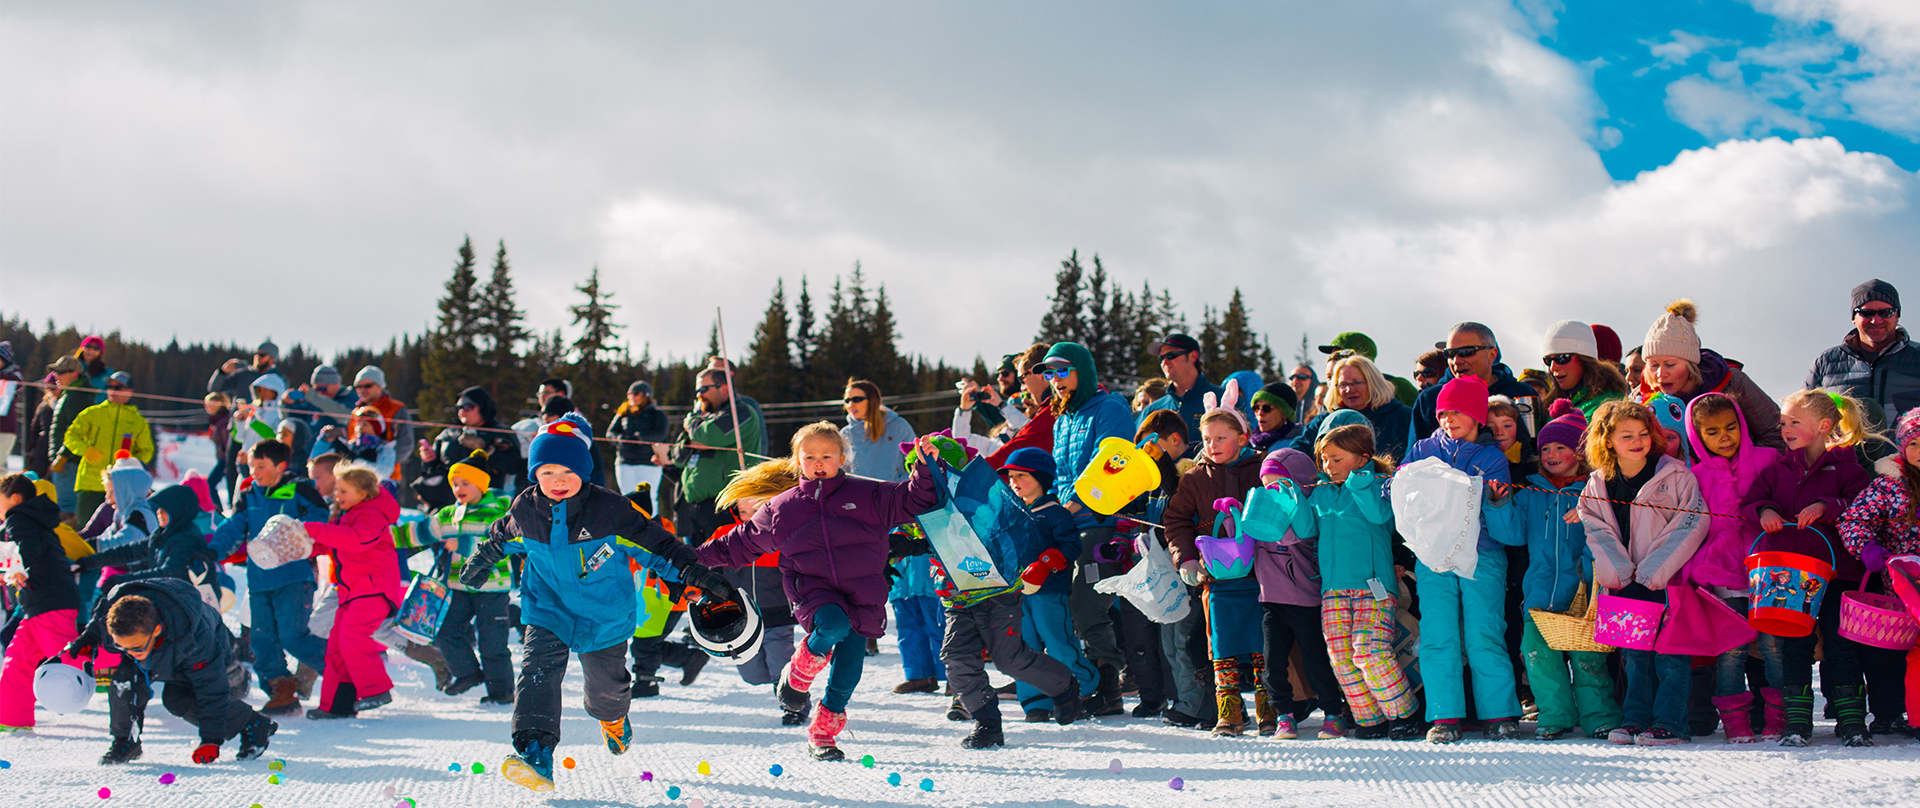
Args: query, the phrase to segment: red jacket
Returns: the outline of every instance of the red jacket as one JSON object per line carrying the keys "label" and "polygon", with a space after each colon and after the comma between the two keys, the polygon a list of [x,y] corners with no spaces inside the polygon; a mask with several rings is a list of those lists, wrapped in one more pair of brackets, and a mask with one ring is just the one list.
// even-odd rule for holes
{"label": "red jacket", "polygon": [[1001,468],[1011,453],[1021,448],[1034,447],[1051,454],[1053,441],[1053,427],[1055,415],[1049,406],[1044,408],[999,449],[986,457],[987,462],[995,469]]}
{"label": "red jacket", "polygon": [[397,608],[405,597],[397,552],[391,531],[399,516],[398,502],[382,488],[376,496],[357,505],[338,516],[333,523],[308,522],[304,525],[318,553],[323,547],[333,561],[332,577],[341,604],[359,597],[383,596]]}

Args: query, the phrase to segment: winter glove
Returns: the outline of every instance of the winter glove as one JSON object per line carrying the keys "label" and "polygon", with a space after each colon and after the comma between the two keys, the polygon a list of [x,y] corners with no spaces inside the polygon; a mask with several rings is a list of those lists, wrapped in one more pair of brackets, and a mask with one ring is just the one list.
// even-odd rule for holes
{"label": "winter glove", "polygon": [[923,555],[931,553],[931,544],[927,539],[921,538],[917,539],[903,532],[894,532],[889,534],[889,555],[893,558],[901,558],[917,555]]}
{"label": "winter glove", "polygon": [[1858,555],[1869,573],[1876,573],[1885,571],[1892,554],[1877,542],[1868,541],[1863,544]]}
{"label": "winter glove", "polygon": [[50,657],[42,664],[47,664],[65,659],[90,659],[96,654],[96,647],[82,640],[75,640],[65,647],[58,657]]}
{"label": "winter glove", "polygon": [[461,583],[470,589],[477,589],[483,586],[490,577],[496,564],[504,555],[504,549],[498,542],[489,540],[475,544],[473,555],[467,559],[459,577]]}
{"label": "winter glove", "polygon": [[1038,591],[1051,573],[1058,572],[1066,569],[1068,565],[1066,558],[1057,548],[1049,548],[1043,552],[1037,560],[1025,568],[1020,575],[1023,594],[1032,595]]}
{"label": "winter glove", "polygon": [[50,466],[50,470],[55,473],[65,473],[68,463],[68,459],[64,453],[52,462]]}
{"label": "winter glove", "polygon": [[736,596],[737,590],[720,571],[695,563],[682,570],[681,576],[686,583],[701,590],[703,601],[722,601],[732,599]]}
{"label": "winter glove", "polygon": [[1192,560],[1181,562],[1179,569],[1179,576],[1184,583],[1189,586],[1198,586],[1202,584],[1201,576],[1203,572],[1200,562]]}
{"label": "winter glove", "polygon": [[192,761],[197,764],[209,764],[215,762],[219,756],[219,745],[210,743],[203,743],[192,752]]}
{"label": "winter glove", "polygon": [[891,564],[889,564],[884,568],[890,589],[895,582],[904,576],[899,569]]}

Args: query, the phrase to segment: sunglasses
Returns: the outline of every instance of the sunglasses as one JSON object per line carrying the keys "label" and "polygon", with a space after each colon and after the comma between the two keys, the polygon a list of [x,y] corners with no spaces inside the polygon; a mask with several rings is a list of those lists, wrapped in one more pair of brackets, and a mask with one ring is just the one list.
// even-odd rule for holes
{"label": "sunglasses", "polygon": [[1415,379],[1421,379],[1436,378],[1441,375],[1441,371],[1430,369],[1417,370],[1413,375]]}
{"label": "sunglasses", "polygon": [[1463,358],[1470,358],[1485,350],[1491,350],[1491,346],[1485,346],[1471,345],[1442,349],[1444,354],[1448,359]]}
{"label": "sunglasses", "polygon": [[1889,319],[1898,316],[1900,309],[1895,307],[1877,309],[1857,308],[1853,309],[1853,314],[1866,319]]}
{"label": "sunglasses", "polygon": [[869,398],[865,396],[848,396],[843,399],[843,403],[849,404],[858,403],[865,403]]}
{"label": "sunglasses", "polygon": [[1056,369],[1050,367],[1041,369],[1040,374],[1045,380],[1065,379],[1070,376],[1074,371],[1072,367]]}
{"label": "sunglasses", "polygon": [[1279,409],[1272,405],[1263,403],[1261,404],[1254,405],[1252,409],[1257,413],[1264,413],[1277,411]]}
{"label": "sunglasses", "polygon": [[123,652],[130,653],[145,653],[152,647],[160,632],[157,626],[154,631],[150,633],[146,641],[137,647],[131,647],[122,645],[116,641],[112,644]]}
{"label": "sunglasses", "polygon": [[126,386],[116,383],[109,383],[106,389],[114,391],[125,390],[131,389]]}
{"label": "sunglasses", "polygon": [[1290,381],[1308,381],[1312,380],[1312,376],[1305,374],[1293,374],[1288,377]]}
{"label": "sunglasses", "polygon": [[1570,353],[1562,353],[1543,357],[1543,362],[1549,366],[1569,364],[1575,362],[1576,354]]}
{"label": "sunglasses", "polygon": [[456,409],[460,411],[473,410],[477,410],[477,404],[468,403],[458,405]]}
{"label": "sunglasses", "polygon": [[721,385],[701,385],[696,390],[696,395],[703,395]]}
{"label": "sunglasses", "polygon": [[1189,352],[1183,351],[1171,351],[1157,355],[1160,362],[1170,362],[1186,355]]}
{"label": "sunglasses", "polygon": [[371,382],[359,382],[352,385],[356,389],[373,389],[379,387],[378,384]]}

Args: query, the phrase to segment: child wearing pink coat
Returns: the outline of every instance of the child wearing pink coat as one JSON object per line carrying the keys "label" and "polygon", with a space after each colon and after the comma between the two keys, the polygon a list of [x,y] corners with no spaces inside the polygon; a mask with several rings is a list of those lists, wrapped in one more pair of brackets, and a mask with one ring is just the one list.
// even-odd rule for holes
{"label": "child wearing pink coat", "polygon": [[395,610],[404,597],[399,561],[390,529],[400,516],[397,501],[380,485],[378,473],[360,462],[336,466],[335,515],[331,523],[303,523],[317,554],[323,552],[332,558],[332,576],[339,603],[327,643],[320,705],[306,712],[309,719],[355,718],[359,710],[389,704],[393,685],[381,655],[385,647],[371,636]]}

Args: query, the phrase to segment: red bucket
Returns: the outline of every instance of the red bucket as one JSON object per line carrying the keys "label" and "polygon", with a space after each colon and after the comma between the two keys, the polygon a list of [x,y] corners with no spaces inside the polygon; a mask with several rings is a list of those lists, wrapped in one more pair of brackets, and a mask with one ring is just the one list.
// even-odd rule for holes
{"label": "red bucket", "polygon": [[[1831,540],[1817,529],[1808,528],[1827,541],[1830,556],[1828,562],[1798,553],[1776,551],[1751,553],[1745,560],[1749,575],[1749,624],[1758,631],[1781,637],[1804,637],[1812,633],[1816,625],[1821,602],[1834,575]],[[1759,536],[1749,550],[1759,542]]]}

